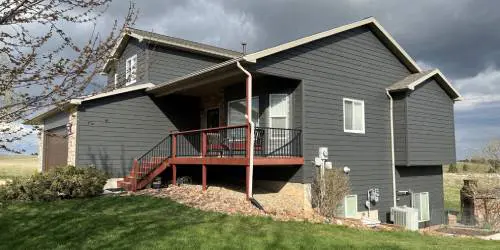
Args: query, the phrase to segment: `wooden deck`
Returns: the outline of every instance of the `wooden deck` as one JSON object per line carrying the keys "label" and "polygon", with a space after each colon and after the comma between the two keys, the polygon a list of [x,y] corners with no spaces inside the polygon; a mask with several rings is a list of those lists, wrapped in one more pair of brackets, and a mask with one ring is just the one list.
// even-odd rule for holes
{"label": "wooden deck", "polygon": [[[243,166],[248,165],[249,161],[246,157],[219,157],[221,158],[213,157],[173,157],[168,160],[169,164],[184,165],[234,165]],[[304,165],[304,157],[273,158],[275,157],[254,157],[254,166],[275,166],[279,165],[283,166]]]}

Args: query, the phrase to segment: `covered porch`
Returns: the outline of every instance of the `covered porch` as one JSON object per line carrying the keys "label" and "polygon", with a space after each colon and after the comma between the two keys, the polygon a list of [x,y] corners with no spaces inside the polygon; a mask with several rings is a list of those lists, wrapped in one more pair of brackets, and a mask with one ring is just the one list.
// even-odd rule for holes
{"label": "covered porch", "polygon": [[[172,171],[172,182],[175,183],[177,165],[202,165],[203,190],[206,188],[206,165],[235,166],[245,166],[247,174],[247,190],[252,178],[253,166],[266,167],[279,166],[283,167],[292,166],[296,168],[304,164],[302,141],[302,86],[299,80],[251,71],[251,79],[234,64],[210,71],[199,73],[184,79],[179,79],[159,86],[148,91],[155,99],[159,106],[163,107],[164,113],[175,123],[176,131],[171,131],[168,136],[152,150],[138,159],[136,165],[145,168],[137,170],[144,175],[151,171],[154,164],[167,159]],[[247,195],[251,196],[250,190]]]}

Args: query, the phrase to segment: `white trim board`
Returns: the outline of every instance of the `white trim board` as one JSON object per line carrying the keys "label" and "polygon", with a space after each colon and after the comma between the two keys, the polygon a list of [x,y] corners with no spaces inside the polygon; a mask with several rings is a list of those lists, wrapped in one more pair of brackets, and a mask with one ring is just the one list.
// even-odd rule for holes
{"label": "white trim board", "polygon": [[41,123],[44,119],[64,110],[66,110],[74,106],[80,105],[83,102],[102,98],[134,91],[139,90],[146,89],[156,86],[151,83],[144,83],[146,84],[141,84],[128,87],[125,87],[111,91],[91,96],[77,98],[71,99],[57,107],[55,107],[34,117],[23,122],[23,124],[32,125],[37,125]]}
{"label": "white trim board", "polygon": [[381,38],[386,41],[390,48],[392,46],[396,53],[405,64],[414,72],[421,72],[420,68],[417,64],[401,46],[396,41],[380,24],[375,18],[371,17],[359,21],[318,33],[270,48],[246,55],[243,57],[246,61],[255,63],[258,59],[295,47],[333,35],[356,28],[366,25],[369,25],[375,29],[375,33],[379,33]]}
{"label": "white trim board", "polygon": [[[413,91],[417,87],[429,79],[433,77],[438,77],[438,83],[444,84],[447,88],[448,87],[451,91],[456,96],[452,98],[457,101],[463,100],[462,96],[453,86],[439,69],[436,69],[428,71],[428,73],[424,72],[420,73],[423,74],[423,75],[416,79],[411,82],[410,82],[403,84],[399,84],[403,81],[409,77],[413,77],[411,75],[404,79],[388,87],[387,90],[392,91],[405,90],[405,89]],[[415,75],[417,74],[412,74]]]}

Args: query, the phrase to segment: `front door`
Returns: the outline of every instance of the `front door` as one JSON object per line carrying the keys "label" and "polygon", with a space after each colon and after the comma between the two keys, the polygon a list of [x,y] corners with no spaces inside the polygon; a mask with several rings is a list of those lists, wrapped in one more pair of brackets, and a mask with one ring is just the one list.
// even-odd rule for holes
{"label": "front door", "polygon": [[219,127],[219,108],[215,108],[211,109],[208,109],[206,112],[206,127],[209,128],[214,128]]}

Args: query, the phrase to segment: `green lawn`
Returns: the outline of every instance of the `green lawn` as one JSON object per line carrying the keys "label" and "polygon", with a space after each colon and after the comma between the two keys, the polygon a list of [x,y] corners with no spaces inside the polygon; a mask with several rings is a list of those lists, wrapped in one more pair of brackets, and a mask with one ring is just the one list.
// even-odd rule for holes
{"label": "green lawn", "polygon": [[417,233],[401,232],[378,232],[350,229],[343,227],[302,222],[276,222],[266,218],[253,217],[231,216],[192,209],[166,199],[137,196],[129,197],[103,197],[81,200],[70,200],[47,203],[27,203],[5,204],[0,207],[0,249],[89,249],[165,249],[174,248],[207,249],[221,248],[232,249],[311,249],[360,249],[484,249],[498,247],[499,243],[479,240],[423,236]]}

